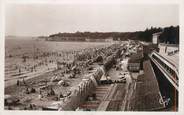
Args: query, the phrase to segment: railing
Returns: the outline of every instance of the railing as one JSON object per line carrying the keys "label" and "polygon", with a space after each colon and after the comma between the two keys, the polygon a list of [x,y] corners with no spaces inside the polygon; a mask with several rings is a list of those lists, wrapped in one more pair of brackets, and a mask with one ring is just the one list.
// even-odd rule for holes
{"label": "railing", "polygon": [[178,82],[177,77],[178,79],[178,73],[177,68],[171,68],[170,66],[170,70],[171,69],[176,73],[173,75],[167,71],[165,67],[160,63],[159,62],[159,61],[154,58],[153,55],[156,54],[158,55],[154,55],[158,57],[156,58],[160,58],[158,59],[163,60],[164,59],[165,61],[169,62],[164,64],[166,64],[168,66],[168,63],[170,64],[172,64],[172,66],[176,67],[174,66],[176,65],[174,65],[164,58],[163,56],[161,56],[155,52],[152,52],[152,54],[150,56],[151,59],[164,74],[173,85],[178,91]]}
{"label": "railing", "polygon": [[172,67],[171,66],[172,70],[173,68],[176,73],[178,77],[178,67],[176,67],[176,65],[172,63],[167,59],[159,54],[155,51],[153,51],[151,55],[152,56],[154,54],[156,54],[157,57],[160,57],[160,59],[165,61],[174,67]]}
{"label": "railing", "polygon": [[164,46],[177,47],[179,47],[179,44],[169,44],[161,43],[158,45]]}

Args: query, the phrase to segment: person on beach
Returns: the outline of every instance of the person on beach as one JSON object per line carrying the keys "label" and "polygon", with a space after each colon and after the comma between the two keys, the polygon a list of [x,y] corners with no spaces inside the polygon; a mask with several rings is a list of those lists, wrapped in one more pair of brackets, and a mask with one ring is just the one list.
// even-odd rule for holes
{"label": "person on beach", "polygon": [[42,100],[42,96],[43,98],[42,94],[39,94],[38,97],[39,100]]}
{"label": "person on beach", "polygon": [[50,90],[47,94],[47,96],[54,96],[55,94],[55,92],[51,87]]}
{"label": "person on beach", "polygon": [[63,94],[60,92],[59,92],[58,96],[58,100],[60,100],[60,98],[64,98]]}
{"label": "person on beach", "polygon": [[30,93],[28,87],[26,89],[26,94],[29,94]]}
{"label": "person on beach", "polygon": [[23,77],[23,84],[26,85],[26,83]]}
{"label": "person on beach", "polygon": [[31,93],[35,93],[36,91],[32,86],[30,92]]}
{"label": "person on beach", "polygon": [[21,81],[17,80],[17,86],[20,86],[20,82]]}
{"label": "person on beach", "polygon": [[165,46],[165,54],[167,51],[167,46]]}

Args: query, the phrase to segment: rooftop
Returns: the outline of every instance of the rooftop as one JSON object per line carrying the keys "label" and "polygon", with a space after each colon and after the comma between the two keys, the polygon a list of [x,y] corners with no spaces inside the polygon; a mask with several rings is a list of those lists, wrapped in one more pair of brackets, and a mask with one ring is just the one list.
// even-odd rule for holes
{"label": "rooftop", "polygon": [[153,34],[151,35],[158,35],[162,34],[162,32],[158,32]]}
{"label": "rooftop", "polygon": [[168,52],[171,52],[179,49],[179,47],[177,47],[167,46],[167,51],[165,53],[165,48],[166,46],[159,46],[160,49],[159,54],[168,60],[168,61],[176,66],[176,68],[179,68],[179,52],[172,54],[173,55],[168,55]]}
{"label": "rooftop", "polygon": [[129,61],[128,59],[128,63],[140,63],[142,58],[143,58],[143,54],[141,52],[136,54],[131,55]]}

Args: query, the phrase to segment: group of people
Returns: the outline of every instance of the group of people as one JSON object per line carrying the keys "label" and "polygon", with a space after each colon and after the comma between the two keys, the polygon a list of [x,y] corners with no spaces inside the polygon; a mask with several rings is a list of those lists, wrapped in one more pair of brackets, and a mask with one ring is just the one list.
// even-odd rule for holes
{"label": "group of people", "polygon": [[103,56],[101,57],[105,58],[110,55],[113,53],[111,52],[114,52],[118,46],[117,44],[113,44],[113,45],[107,47],[97,48],[90,48],[86,50],[83,50],[75,55],[75,60],[83,61],[87,60],[94,59],[99,56]]}
{"label": "group of people", "polygon": [[108,46],[103,47],[91,48],[86,48],[81,50],[65,51],[52,51],[54,52],[48,51],[44,51],[38,50],[32,54],[32,53],[28,55],[23,54],[22,58],[23,57],[29,58],[30,59],[26,61],[23,58],[24,62],[22,63],[17,64],[16,68],[18,69],[19,74],[26,72],[34,72],[39,71],[39,68],[43,68],[46,67],[49,71],[50,64],[55,64],[56,66],[58,61],[62,62],[77,61],[85,61],[93,59],[99,56],[101,56],[104,58],[105,58],[111,54],[116,46],[116,44],[113,44],[113,45],[106,47]]}

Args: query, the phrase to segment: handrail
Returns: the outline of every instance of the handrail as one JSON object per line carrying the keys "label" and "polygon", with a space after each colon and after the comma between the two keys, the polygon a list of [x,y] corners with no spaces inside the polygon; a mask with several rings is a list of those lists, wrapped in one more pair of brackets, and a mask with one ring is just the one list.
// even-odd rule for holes
{"label": "handrail", "polygon": [[175,47],[179,47],[179,44],[167,44],[161,43],[158,45],[164,46],[168,46]]}
{"label": "handrail", "polygon": [[163,68],[152,56],[151,58],[153,62],[159,64],[157,66],[161,68],[159,69],[162,69],[169,78],[170,80],[171,78],[171,80],[174,84],[175,87],[178,91],[178,81],[172,77],[171,76],[167,71],[166,72],[164,68],[163,70]]}
{"label": "handrail", "polygon": [[[173,76],[160,65],[162,64],[160,64],[154,59],[159,65],[159,66],[163,68],[164,72],[169,76]],[[170,77],[175,83],[176,81],[177,86],[178,84],[177,80],[172,77]]]}
{"label": "handrail", "polygon": [[167,59],[158,53],[159,52],[153,51],[153,53],[155,53],[166,61],[173,66],[174,66],[177,72],[178,75],[178,69],[175,64],[172,63]]}

